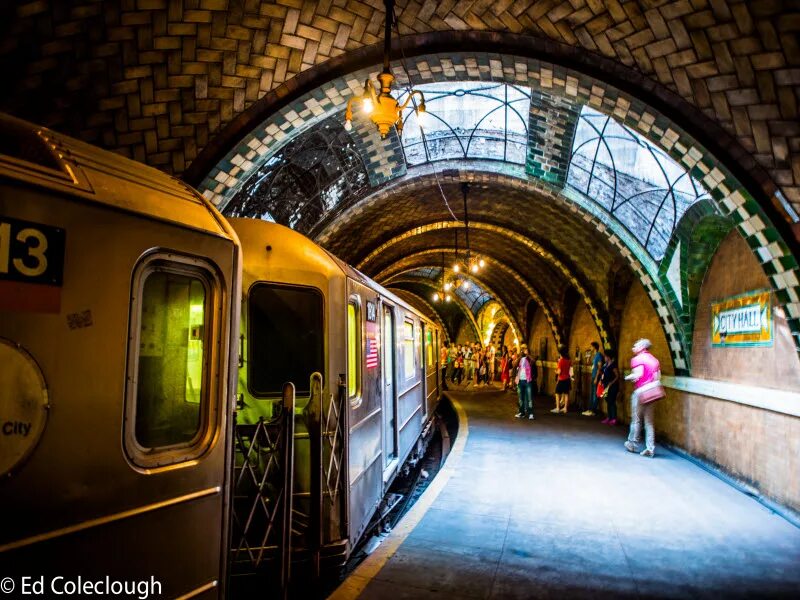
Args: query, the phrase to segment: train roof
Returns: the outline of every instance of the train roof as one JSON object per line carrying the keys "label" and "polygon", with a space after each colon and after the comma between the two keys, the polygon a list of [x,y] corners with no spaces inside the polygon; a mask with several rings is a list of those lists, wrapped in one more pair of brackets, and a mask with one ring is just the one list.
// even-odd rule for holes
{"label": "train roof", "polygon": [[[378,292],[386,298],[425,319],[430,320],[419,310],[326,250],[301,233],[280,224],[252,218],[230,218],[230,222],[239,237],[243,250],[245,271],[256,268],[260,270],[259,274],[275,281],[288,281],[293,279],[285,271],[304,271],[310,274],[321,274],[327,277],[338,275],[347,276]],[[265,246],[270,246],[271,252],[276,253],[279,260],[271,263],[267,260]]]}
{"label": "train roof", "polygon": [[218,235],[230,237],[231,232],[225,221],[209,201],[185,183],[156,169],[127,158],[11,116],[0,113],[0,178],[15,180],[23,184],[44,188],[91,202]]}

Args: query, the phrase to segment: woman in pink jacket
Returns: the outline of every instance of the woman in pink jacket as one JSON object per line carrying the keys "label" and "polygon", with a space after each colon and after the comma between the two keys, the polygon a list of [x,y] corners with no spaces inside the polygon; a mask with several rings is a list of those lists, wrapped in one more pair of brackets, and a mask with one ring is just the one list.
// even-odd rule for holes
{"label": "woman in pink jacket", "polygon": [[635,389],[631,397],[631,420],[629,436],[624,445],[629,452],[637,452],[637,446],[641,441],[642,422],[644,422],[645,434],[645,449],[641,452],[641,456],[653,458],[655,447],[654,416],[654,402],[643,404],[639,402],[639,391],[647,385],[660,380],[660,362],[648,351],[652,343],[647,339],[639,339],[634,344],[632,349],[634,353],[631,363],[632,372],[624,378],[634,382]]}

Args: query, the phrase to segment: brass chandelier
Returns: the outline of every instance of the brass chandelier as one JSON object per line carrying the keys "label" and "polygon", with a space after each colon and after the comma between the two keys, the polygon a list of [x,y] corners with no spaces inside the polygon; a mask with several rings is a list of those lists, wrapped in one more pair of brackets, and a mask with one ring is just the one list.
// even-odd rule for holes
{"label": "brass chandelier", "polygon": [[383,65],[383,70],[378,76],[378,92],[372,82],[368,78],[364,84],[364,92],[359,96],[351,97],[348,101],[345,113],[345,129],[349,131],[352,127],[353,105],[360,102],[363,112],[368,115],[376,126],[382,138],[386,137],[393,126],[397,129],[398,135],[402,135],[403,122],[402,113],[417,94],[420,98],[420,104],[414,108],[418,116],[425,112],[424,94],[418,90],[411,90],[408,96],[401,106],[391,94],[392,86],[395,79],[390,70],[391,36],[391,28],[394,18],[394,0],[385,0],[386,14]]}

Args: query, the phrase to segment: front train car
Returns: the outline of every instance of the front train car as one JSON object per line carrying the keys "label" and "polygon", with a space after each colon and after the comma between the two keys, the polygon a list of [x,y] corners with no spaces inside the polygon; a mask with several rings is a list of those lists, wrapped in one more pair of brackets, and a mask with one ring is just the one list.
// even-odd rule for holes
{"label": "front train car", "polygon": [[[254,219],[230,219],[244,252],[242,330],[237,427],[245,431],[237,458],[239,469],[254,468],[255,424],[271,422],[281,414],[281,389],[288,380],[296,387],[293,511],[293,553],[297,564],[307,563],[317,576],[322,569],[341,565],[364,531],[400,466],[417,448],[418,440],[438,398],[436,347],[439,333],[436,326],[407,304],[354,269],[347,266],[301,234],[283,226]],[[233,549],[244,547],[257,537],[243,526],[249,505],[246,488],[233,492],[242,501],[241,516],[234,516]],[[321,385],[314,387],[314,373],[321,375]],[[265,468],[271,463],[262,457]]]}
{"label": "front train car", "polygon": [[231,227],[202,197],[178,181],[146,166],[9,117],[0,116],[0,455],[0,575],[10,579],[16,596],[32,593],[44,596],[87,592],[108,597],[135,589],[136,597],[220,597],[225,595],[229,482],[232,454],[227,431],[235,381],[228,362],[238,329],[240,249]]}

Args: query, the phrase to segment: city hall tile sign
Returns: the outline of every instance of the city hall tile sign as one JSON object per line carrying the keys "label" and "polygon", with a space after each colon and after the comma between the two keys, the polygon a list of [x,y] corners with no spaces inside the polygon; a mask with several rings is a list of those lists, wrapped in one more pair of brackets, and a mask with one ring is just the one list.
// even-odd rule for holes
{"label": "city hall tile sign", "polygon": [[711,304],[712,326],[712,346],[717,347],[742,346],[771,346],[773,342],[773,327],[770,291],[759,290],[733,297]]}

